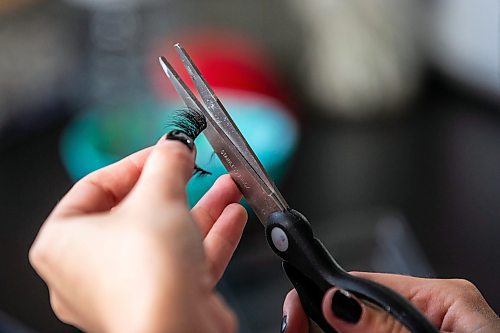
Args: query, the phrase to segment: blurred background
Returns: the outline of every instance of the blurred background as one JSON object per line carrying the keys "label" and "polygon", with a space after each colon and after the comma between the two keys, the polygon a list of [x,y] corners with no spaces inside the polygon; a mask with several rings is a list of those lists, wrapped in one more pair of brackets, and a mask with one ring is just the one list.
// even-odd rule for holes
{"label": "blurred background", "polygon": [[[0,332],[78,332],[57,320],[50,308],[47,289],[28,264],[27,252],[42,222],[70,186],[85,174],[153,143],[168,130],[170,115],[183,106],[162,74],[156,58],[163,54],[178,67],[172,43],[182,42],[227,107],[292,206],[306,215],[325,245],[346,269],[394,272],[427,277],[467,278],[477,285],[496,312],[500,310],[500,105],[500,3],[495,0],[334,0],[330,1],[228,0],[197,1],[193,0],[4,0],[0,2]],[[218,288],[236,310],[240,320],[240,332],[277,332],[281,321],[281,302],[291,287],[266,242],[261,224],[252,215],[239,248]],[[215,175],[193,179],[189,185],[189,201],[193,205],[223,170],[203,138],[198,138],[198,164]]]}

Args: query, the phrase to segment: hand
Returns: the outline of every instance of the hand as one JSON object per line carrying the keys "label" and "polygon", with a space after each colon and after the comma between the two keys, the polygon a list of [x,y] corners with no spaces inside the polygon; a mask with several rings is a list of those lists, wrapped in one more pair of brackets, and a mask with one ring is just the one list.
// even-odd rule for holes
{"label": "hand", "polygon": [[[441,332],[484,333],[500,332],[500,319],[489,306],[477,288],[471,283],[465,280],[451,279],[425,279],[392,274],[353,272],[353,275],[380,283],[396,291],[408,299],[420,309]],[[406,328],[387,313],[376,307],[360,300],[345,291],[333,287],[324,295],[322,309],[325,318],[334,329],[342,333],[360,333],[364,332],[393,333],[408,332]],[[297,291],[291,290],[284,301],[283,312],[286,317],[282,326],[287,326],[282,332],[291,333],[307,333],[309,329],[309,322],[301,306]]]}
{"label": "hand", "polygon": [[185,187],[193,172],[195,150],[182,142],[162,138],[156,146],[145,149],[89,175],[77,183],[58,204],[43,225],[30,251],[30,261],[35,269],[48,285],[52,309],[61,320],[89,332],[234,332],[236,328],[236,317],[213,290],[224,271],[238,243],[247,218],[245,209],[238,203],[242,196],[229,175],[222,176],[190,212],[187,204]]}

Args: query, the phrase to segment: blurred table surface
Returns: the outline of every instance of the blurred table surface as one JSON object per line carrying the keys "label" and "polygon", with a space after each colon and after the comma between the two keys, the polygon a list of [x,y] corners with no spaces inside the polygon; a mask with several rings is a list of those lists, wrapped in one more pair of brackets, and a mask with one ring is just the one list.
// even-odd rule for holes
{"label": "blurred table surface", "polygon": [[[500,248],[498,244],[500,240],[500,113],[498,107],[472,98],[462,97],[455,90],[439,93],[429,92],[401,117],[357,122],[343,121],[313,114],[303,116],[301,142],[282,189],[290,204],[307,216],[315,228],[334,228],[336,216],[373,207],[389,207],[403,214],[411,227],[420,246],[437,276],[467,278],[476,284],[496,311],[500,310]],[[69,118],[63,117],[49,126],[0,145],[0,310],[38,332],[71,332],[76,330],[58,322],[51,312],[46,287],[30,267],[27,258],[28,249],[43,221],[53,206],[72,184],[59,157],[59,135]],[[260,226],[254,218],[248,226],[234,261],[221,285],[222,290],[228,290],[229,302],[236,307],[242,321],[242,331],[255,332],[277,331],[281,318],[281,302],[290,286],[281,272],[279,262],[267,247]],[[252,322],[252,306],[256,309],[265,305],[270,309],[267,321],[260,326]],[[272,264],[263,268],[248,259],[252,252],[270,258]],[[359,244],[349,242],[349,235],[345,234],[346,244],[340,252],[360,252]],[[245,279],[245,273],[255,269],[261,274],[253,279]],[[354,267],[341,256],[341,262],[348,268],[365,269],[368,267]]]}

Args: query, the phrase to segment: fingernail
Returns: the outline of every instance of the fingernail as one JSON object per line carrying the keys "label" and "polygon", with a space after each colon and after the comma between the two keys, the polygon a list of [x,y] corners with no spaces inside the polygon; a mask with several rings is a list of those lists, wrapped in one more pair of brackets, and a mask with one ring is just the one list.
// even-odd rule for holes
{"label": "fingernail", "polygon": [[194,140],[184,132],[179,130],[172,130],[166,135],[166,139],[169,140],[174,140],[179,141],[183,143],[191,150],[193,150],[194,144]]}
{"label": "fingernail", "polygon": [[284,315],[282,319],[281,324],[280,333],[284,333],[287,327],[287,315]]}
{"label": "fingernail", "polygon": [[358,301],[351,297],[351,296],[347,291],[343,290],[337,290],[334,294],[332,300],[332,310],[334,315],[338,318],[349,323],[354,324],[360,320],[362,312],[362,308]]}

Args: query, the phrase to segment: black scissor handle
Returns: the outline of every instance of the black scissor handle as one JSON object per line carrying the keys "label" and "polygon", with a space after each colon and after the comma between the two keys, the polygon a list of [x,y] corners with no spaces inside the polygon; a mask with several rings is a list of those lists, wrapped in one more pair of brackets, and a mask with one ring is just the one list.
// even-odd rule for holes
{"label": "black scissor handle", "polygon": [[[319,325],[326,332],[333,332],[325,330],[329,327],[322,315],[321,308],[321,301],[317,302],[319,294],[323,295],[329,289],[335,286],[350,292],[360,298],[377,305],[392,315],[413,333],[439,333],[433,325],[414,305],[397,293],[378,283],[350,275],[340,267],[319,240],[315,238],[309,223],[303,215],[293,210],[272,213],[266,226],[266,238],[274,252],[283,259],[285,271],[294,285],[298,285],[297,291],[307,315]],[[317,317],[319,312],[322,318]]]}
{"label": "black scissor handle", "polygon": [[282,265],[285,272],[289,279],[292,283],[299,296],[301,304],[307,316],[317,324],[321,328],[324,333],[337,333],[327,322],[323,315],[322,308],[322,300],[327,290],[322,290],[309,279],[287,262],[283,261]]}

